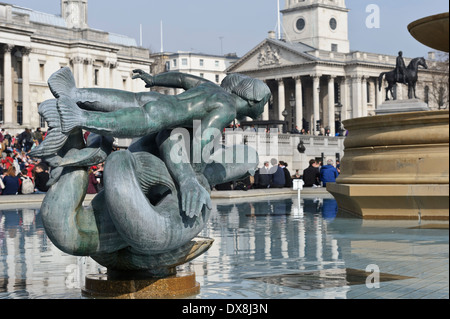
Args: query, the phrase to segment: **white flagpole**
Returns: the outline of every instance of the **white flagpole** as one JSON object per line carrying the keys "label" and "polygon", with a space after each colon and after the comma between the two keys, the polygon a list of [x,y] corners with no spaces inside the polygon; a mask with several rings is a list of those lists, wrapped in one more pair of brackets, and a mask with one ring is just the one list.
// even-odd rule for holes
{"label": "white flagpole", "polygon": [[161,53],[164,52],[163,41],[163,22],[161,19]]}
{"label": "white flagpole", "polygon": [[281,29],[280,12],[280,0],[278,0],[277,12],[278,22],[277,21],[278,25],[278,39],[281,40]]}

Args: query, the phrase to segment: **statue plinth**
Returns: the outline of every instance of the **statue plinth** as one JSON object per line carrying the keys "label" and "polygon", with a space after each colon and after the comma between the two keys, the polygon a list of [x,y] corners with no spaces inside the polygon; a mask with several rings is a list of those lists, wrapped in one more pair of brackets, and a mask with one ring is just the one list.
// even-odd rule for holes
{"label": "statue plinth", "polygon": [[195,280],[195,274],[191,272],[177,272],[176,267],[184,264],[196,258],[206,252],[213,245],[214,239],[203,237],[196,237],[189,244],[172,254],[168,253],[158,256],[154,256],[155,260],[162,258],[158,264],[165,265],[157,268],[145,267],[141,270],[113,269],[108,269],[106,274],[97,274],[85,276],[86,281],[85,286],[82,290],[83,296],[94,298],[134,299],[180,298],[198,294],[200,290],[200,286]]}
{"label": "statue plinth", "polygon": [[125,280],[111,279],[106,275],[87,275],[85,286],[82,291],[83,295],[90,298],[107,299],[159,299],[180,298],[194,295],[200,293],[200,285],[196,281],[194,273],[188,272],[182,272],[175,275],[163,278],[133,279]]}
{"label": "statue plinth", "polygon": [[429,111],[431,110],[426,103],[418,99],[410,99],[406,100],[394,100],[386,101],[377,107],[376,112],[377,115],[389,114],[398,113],[415,112],[424,111]]}
{"label": "statue plinth", "polygon": [[436,111],[400,113],[353,119],[343,122],[349,133],[345,143],[345,151],[341,163],[341,174],[335,184],[327,184],[327,189],[337,200],[340,210],[365,218],[421,219],[437,219],[448,220],[449,216],[449,110]]}

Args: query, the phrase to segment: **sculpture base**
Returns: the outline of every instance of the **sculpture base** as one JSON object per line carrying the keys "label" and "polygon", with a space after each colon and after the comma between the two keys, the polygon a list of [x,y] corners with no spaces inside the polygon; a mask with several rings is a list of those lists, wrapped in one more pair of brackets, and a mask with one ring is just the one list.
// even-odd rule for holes
{"label": "sculpture base", "polygon": [[365,219],[401,219],[416,220],[420,219],[425,220],[449,220],[449,185],[405,185],[381,184],[377,185],[363,184],[327,184],[327,189],[334,197],[338,203],[339,211]]}
{"label": "sculpture base", "polygon": [[377,107],[376,112],[377,115],[389,114],[398,113],[413,112],[426,111],[430,111],[430,109],[426,103],[418,99],[409,99],[407,100],[396,100],[386,101],[382,104]]}
{"label": "sculpture base", "polygon": [[109,279],[107,275],[99,274],[86,276],[86,281],[85,286],[82,291],[83,296],[91,298],[102,299],[160,299],[181,298],[195,295],[200,292],[200,285],[195,279],[195,274],[191,272],[180,272],[175,275],[163,278],[153,278],[129,280],[123,280]]}
{"label": "sculpture base", "polygon": [[327,184],[327,190],[336,198],[340,210],[365,218],[425,219],[449,219],[449,111],[412,112],[389,114],[348,120],[343,123],[350,133],[346,139],[344,155],[341,161],[341,173],[334,184]]}

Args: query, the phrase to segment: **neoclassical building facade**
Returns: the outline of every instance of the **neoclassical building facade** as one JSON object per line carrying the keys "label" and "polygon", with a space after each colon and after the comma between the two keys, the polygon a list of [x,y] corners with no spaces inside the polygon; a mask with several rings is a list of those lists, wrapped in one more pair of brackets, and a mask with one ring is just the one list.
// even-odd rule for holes
{"label": "neoclassical building facade", "polygon": [[45,123],[38,113],[38,105],[48,99],[53,98],[47,84],[48,78],[61,67],[71,67],[78,87],[95,87],[124,89],[136,92],[145,90],[145,84],[141,81],[132,81],[132,70],[138,68],[149,72],[152,61],[149,56],[149,50],[138,46],[132,38],[89,28],[87,18],[87,0],[61,0],[61,15],[53,15],[0,2],[0,125],[11,133],[21,132],[25,128],[45,127]]}
{"label": "neoclassical building facade", "polygon": [[[266,107],[262,120],[287,120],[289,131],[295,128],[308,130],[315,135],[320,135],[320,130],[329,129],[332,136],[342,128],[341,123],[345,119],[375,115],[376,108],[385,101],[385,88],[387,84],[383,81],[379,90],[379,77],[381,73],[395,69],[397,56],[357,51],[350,51],[348,36],[348,17],[349,11],[346,7],[345,0],[286,0],[285,8],[282,12],[283,18],[284,33],[282,37],[277,37],[274,32],[269,32],[269,36],[230,67],[227,71],[245,74],[265,81],[273,93],[272,99]],[[436,61],[428,60],[429,69],[419,71],[418,97],[427,102],[433,110],[444,106],[428,97],[438,72],[433,70]],[[407,98],[407,86],[399,85],[396,90],[399,99]],[[406,58],[405,62],[407,66],[411,59]],[[444,104],[448,105],[448,97]],[[442,85],[448,88],[448,83]]]}

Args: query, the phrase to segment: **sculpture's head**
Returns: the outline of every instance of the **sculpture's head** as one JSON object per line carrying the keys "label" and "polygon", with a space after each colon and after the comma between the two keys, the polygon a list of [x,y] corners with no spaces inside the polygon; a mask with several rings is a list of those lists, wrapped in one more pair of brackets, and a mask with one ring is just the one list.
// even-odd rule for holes
{"label": "sculpture's head", "polygon": [[402,51],[399,51],[398,55],[401,57],[402,57],[403,53]]}
{"label": "sculpture's head", "polygon": [[267,103],[271,96],[271,92],[268,86],[263,81],[239,74],[229,74],[222,82],[221,87],[227,91],[236,95],[241,98],[244,102],[239,104],[236,111],[238,118],[247,116],[256,119],[263,113],[265,104]]}

